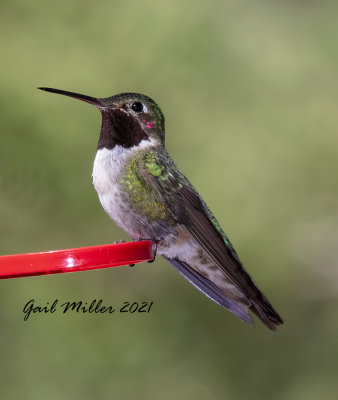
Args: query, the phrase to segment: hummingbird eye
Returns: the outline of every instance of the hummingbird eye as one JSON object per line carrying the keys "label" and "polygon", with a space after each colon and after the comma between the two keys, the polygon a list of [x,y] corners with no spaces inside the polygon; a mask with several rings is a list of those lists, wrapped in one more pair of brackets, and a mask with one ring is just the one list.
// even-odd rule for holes
{"label": "hummingbird eye", "polygon": [[143,104],[140,102],[135,102],[133,103],[132,103],[131,107],[135,112],[139,113],[143,111],[144,109]]}

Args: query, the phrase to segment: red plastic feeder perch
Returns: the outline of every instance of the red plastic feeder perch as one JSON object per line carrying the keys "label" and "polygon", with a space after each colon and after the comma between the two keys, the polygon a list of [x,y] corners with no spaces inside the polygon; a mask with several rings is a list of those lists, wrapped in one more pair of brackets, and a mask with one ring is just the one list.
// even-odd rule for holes
{"label": "red plastic feeder perch", "polygon": [[114,267],[116,266],[129,265],[152,260],[154,259],[152,240],[146,241],[130,242],[86,247],[42,252],[0,256],[0,279],[51,274],[80,271]]}

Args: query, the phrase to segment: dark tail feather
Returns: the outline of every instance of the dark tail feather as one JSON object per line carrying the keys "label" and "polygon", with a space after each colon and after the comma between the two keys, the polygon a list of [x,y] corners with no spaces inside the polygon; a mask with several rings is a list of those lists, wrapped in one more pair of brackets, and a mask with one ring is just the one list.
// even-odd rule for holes
{"label": "dark tail feather", "polygon": [[250,307],[251,311],[264,323],[266,327],[273,331],[275,331],[280,324],[283,324],[283,321],[279,314],[277,313],[269,302],[264,295],[261,295],[261,298],[258,298],[253,301]]}
{"label": "dark tail feather", "polygon": [[[239,302],[226,295],[226,294],[213,283],[183,262],[178,259],[171,259],[164,257],[167,261],[173,265],[178,272],[196,288],[209,298],[221,306],[227,309],[244,321],[252,325],[252,320],[248,312],[246,305]],[[264,324],[270,330],[275,331],[278,326],[284,322],[263,294],[262,295],[257,287],[257,296],[255,300],[250,299],[251,302],[250,309]]]}
{"label": "dark tail feather", "polygon": [[183,277],[189,281],[193,286],[202,292],[202,293],[221,306],[227,309],[236,315],[241,319],[246,322],[252,325],[252,320],[248,312],[248,306],[245,305],[225,295],[221,289],[220,289],[214,284],[209,280],[190,267],[185,263],[177,259],[171,259],[164,257],[167,261],[173,265]]}

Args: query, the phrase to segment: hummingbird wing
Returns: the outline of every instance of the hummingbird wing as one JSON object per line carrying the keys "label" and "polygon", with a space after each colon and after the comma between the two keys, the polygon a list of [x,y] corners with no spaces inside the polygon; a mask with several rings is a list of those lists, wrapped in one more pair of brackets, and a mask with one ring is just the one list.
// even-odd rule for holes
{"label": "hummingbird wing", "polygon": [[[141,179],[155,189],[162,203],[177,223],[183,224],[205,253],[223,272],[228,280],[247,297],[250,303],[250,308],[270,330],[275,330],[277,325],[284,322],[266,298],[256,286],[248,274],[244,269],[232,245],[213,215],[192,185],[176,166],[167,151],[152,153],[152,158],[148,157],[140,163],[138,171]],[[237,314],[237,313],[224,303],[229,302],[229,297],[223,294],[221,302],[220,297],[222,293],[210,280],[201,275],[197,276],[186,264],[180,266],[172,260],[169,261],[192,283],[218,304],[222,305]]]}

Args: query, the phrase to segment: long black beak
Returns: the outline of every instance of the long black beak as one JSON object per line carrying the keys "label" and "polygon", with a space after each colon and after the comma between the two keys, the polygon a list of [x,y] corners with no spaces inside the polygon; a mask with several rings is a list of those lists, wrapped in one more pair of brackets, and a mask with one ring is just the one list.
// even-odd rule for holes
{"label": "long black beak", "polygon": [[82,101],[84,101],[98,107],[103,107],[104,105],[102,104],[98,98],[96,98],[89,96],[81,94],[63,90],[51,88],[43,87],[39,87],[38,89],[49,92],[64,95],[78,99]]}

